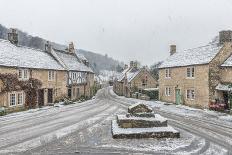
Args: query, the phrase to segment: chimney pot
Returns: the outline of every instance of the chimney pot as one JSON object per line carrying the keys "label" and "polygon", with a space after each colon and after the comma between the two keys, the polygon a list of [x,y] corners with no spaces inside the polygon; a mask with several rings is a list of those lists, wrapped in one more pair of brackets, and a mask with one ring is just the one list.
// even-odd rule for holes
{"label": "chimney pot", "polygon": [[13,28],[9,29],[12,31],[8,33],[8,39],[12,44],[17,45],[18,45],[18,37],[17,30]]}
{"label": "chimney pot", "polygon": [[50,54],[52,50],[52,46],[50,42],[48,40],[45,44],[45,51],[49,52]]}
{"label": "chimney pot", "polygon": [[72,41],[69,45],[68,51],[70,52],[68,53],[75,53],[74,43]]}
{"label": "chimney pot", "polygon": [[225,43],[226,42],[232,42],[232,31],[230,30],[222,30],[224,31],[220,31],[219,34],[219,44],[221,45]]}
{"label": "chimney pot", "polygon": [[170,45],[170,55],[174,55],[172,54],[176,53],[176,45]]}

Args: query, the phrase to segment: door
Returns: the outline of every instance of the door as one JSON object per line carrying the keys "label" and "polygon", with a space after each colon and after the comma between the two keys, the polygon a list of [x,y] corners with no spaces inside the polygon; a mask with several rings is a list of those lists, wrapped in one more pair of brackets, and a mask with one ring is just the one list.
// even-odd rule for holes
{"label": "door", "polygon": [[38,103],[39,107],[44,106],[44,89],[39,89],[38,92]]}
{"label": "door", "polygon": [[175,96],[176,104],[181,104],[181,96],[180,89],[176,89],[175,92],[176,93]]}
{"label": "door", "polygon": [[52,89],[48,89],[48,103],[53,103],[53,90]]}

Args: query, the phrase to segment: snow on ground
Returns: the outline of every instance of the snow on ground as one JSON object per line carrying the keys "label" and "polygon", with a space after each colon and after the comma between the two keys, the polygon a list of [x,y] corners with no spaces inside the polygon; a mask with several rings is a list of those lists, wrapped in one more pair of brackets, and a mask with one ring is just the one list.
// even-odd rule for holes
{"label": "snow on ground", "polygon": [[224,154],[223,149],[213,146],[208,146],[206,141],[199,137],[179,129],[177,129],[181,131],[181,138],[174,138],[152,139],[154,138],[148,139],[113,139],[111,131],[111,120],[115,118],[115,114],[122,113],[126,113],[126,110],[120,110],[108,117],[100,123],[81,131],[75,132],[59,141],[59,142],[54,143],[44,146],[37,150],[33,150],[29,153],[35,153],[39,151],[41,153],[45,152],[54,154],[54,151],[61,150],[58,152],[76,152],[74,151],[82,152],[95,153],[100,151],[104,152],[111,152],[115,149],[115,152],[126,152],[130,153],[134,152],[149,153],[155,153],[180,154],[189,154],[194,153],[198,154],[203,149],[209,149],[208,153],[211,154],[218,154],[216,155]]}
{"label": "snow on ground", "polygon": [[99,76],[98,76],[101,80],[102,81],[106,81],[113,80],[119,76],[121,74],[115,71],[103,70],[101,70]]}
{"label": "snow on ground", "polygon": [[117,96],[113,91],[113,89],[110,89],[110,92],[113,96],[121,99],[128,103],[133,103],[142,102],[149,105],[150,106],[166,112],[169,112],[187,117],[191,117],[206,118],[213,120],[222,122],[228,125],[232,125],[232,115],[220,112],[213,111],[206,109],[201,109],[193,108],[188,106],[182,105],[177,105],[175,104],[158,101],[142,101],[138,99],[131,98],[127,98],[123,96]]}

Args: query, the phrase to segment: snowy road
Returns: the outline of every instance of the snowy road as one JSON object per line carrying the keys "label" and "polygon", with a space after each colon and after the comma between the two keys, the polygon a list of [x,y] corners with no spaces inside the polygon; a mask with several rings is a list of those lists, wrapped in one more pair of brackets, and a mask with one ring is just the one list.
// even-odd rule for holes
{"label": "snowy road", "polygon": [[112,93],[111,88],[106,88],[99,91],[95,100],[91,100],[83,103],[61,107],[53,107],[12,114],[4,117],[0,117],[0,154],[75,154],[81,152],[85,154],[126,154],[133,153],[156,154],[228,154],[232,154],[232,127],[227,124],[220,124],[220,127],[217,121],[211,123],[205,119],[198,119],[194,117],[183,117],[182,115],[165,111],[161,109],[155,108],[158,113],[168,118],[171,125],[181,132],[181,138],[177,139],[163,139],[159,140],[155,139],[125,140],[116,140],[111,138],[110,121],[114,119],[114,115],[118,113],[126,113],[126,109],[128,105],[138,101],[136,100],[119,97]]}

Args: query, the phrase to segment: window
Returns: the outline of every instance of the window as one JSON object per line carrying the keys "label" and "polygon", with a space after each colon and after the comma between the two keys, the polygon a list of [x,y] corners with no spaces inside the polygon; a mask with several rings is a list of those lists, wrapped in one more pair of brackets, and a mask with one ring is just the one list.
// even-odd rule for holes
{"label": "window", "polygon": [[194,78],[195,76],[195,68],[193,67],[188,67],[187,70],[187,77],[190,78]]}
{"label": "window", "polygon": [[10,94],[10,100],[9,98],[10,102],[10,106],[15,106],[16,104],[16,94]]}
{"label": "window", "polygon": [[147,80],[143,79],[142,80],[142,86],[146,86],[147,84]]}
{"label": "window", "polygon": [[23,74],[21,68],[19,71],[19,78],[20,80],[23,76],[21,75]]}
{"label": "window", "polygon": [[171,76],[170,69],[166,69],[165,72],[165,77],[167,78],[171,78]]}
{"label": "window", "polygon": [[15,92],[14,93],[10,93],[9,96],[9,104],[10,106],[23,105],[24,103],[24,93],[22,92],[17,92],[19,93]]}
{"label": "window", "polygon": [[18,93],[18,105],[22,105],[23,103],[23,93]]}
{"label": "window", "polygon": [[21,80],[25,80],[29,79],[29,73],[28,69],[19,69],[18,74],[19,79]]}
{"label": "window", "polygon": [[55,80],[55,71],[48,71],[48,80],[51,81]]}
{"label": "window", "polygon": [[191,99],[191,100],[195,99],[195,91],[192,89],[190,89],[186,91],[186,97],[187,99]]}
{"label": "window", "polygon": [[171,88],[170,87],[166,87],[165,90],[165,95],[167,96],[171,96]]}

